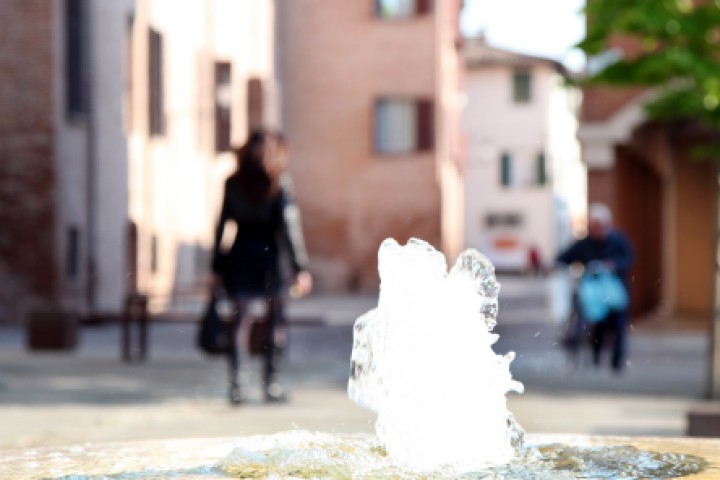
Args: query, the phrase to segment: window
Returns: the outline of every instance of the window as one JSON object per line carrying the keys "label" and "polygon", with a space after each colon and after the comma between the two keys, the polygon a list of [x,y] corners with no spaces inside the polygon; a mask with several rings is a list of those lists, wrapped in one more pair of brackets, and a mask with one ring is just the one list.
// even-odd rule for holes
{"label": "window", "polygon": [[546,157],[544,152],[539,152],[536,159],[536,184],[539,186],[543,186],[547,184],[547,174]]}
{"label": "window", "polygon": [[377,101],[375,107],[375,152],[382,154],[403,154],[426,151],[434,149],[434,110],[432,101],[424,99],[400,98],[382,98]]}
{"label": "window", "polygon": [[515,103],[530,103],[532,96],[532,77],[530,72],[526,70],[513,72],[513,99]]}
{"label": "window", "polygon": [[485,216],[484,224],[487,228],[510,227],[520,227],[523,223],[523,218],[521,214],[517,213],[490,213]]}
{"label": "window", "polygon": [[133,39],[133,35],[135,23],[135,19],[134,15],[129,15],[126,22],[125,43],[125,84],[124,99],[125,103],[124,108],[124,124],[126,132],[132,131],[134,110],[133,109],[133,79],[134,73],[133,62],[134,56]]}
{"label": "window", "polygon": [[501,156],[500,161],[501,185],[504,187],[511,187],[513,183],[513,171],[512,158],[509,153],[503,152]]}
{"label": "window", "polygon": [[375,0],[375,5],[376,15],[381,18],[390,19],[397,19],[408,18],[429,13],[431,9],[431,0]]}
{"label": "window", "polygon": [[152,274],[157,273],[159,265],[158,251],[159,249],[158,242],[158,238],[156,235],[152,235],[150,245],[150,270]]}
{"label": "window", "polygon": [[230,63],[226,62],[216,62],[215,65],[214,97],[215,147],[215,152],[225,152],[230,150],[231,144],[231,115],[232,93],[232,67]]}
{"label": "window", "polygon": [[165,119],[164,92],[163,57],[163,39],[162,34],[151,28],[149,34],[149,66],[148,70],[149,76],[149,93],[148,97],[149,101],[148,109],[149,113],[149,134],[152,136],[159,136],[164,135],[166,130]]}
{"label": "window", "polygon": [[67,231],[66,270],[66,274],[67,278],[76,279],[79,273],[80,260],[79,239],[80,234],[79,229],[75,226],[70,226]]}
{"label": "window", "polygon": [[87,4],[85,0],[65,0],[65,101],[66,113],[69,118],[85,116],[88,112],[87,81],[87,66]]}
{"label": "window", "polygon": [[262,80],[258,78],[249,78],[247,84],[247,115],[248,127],[250,131],[256,128],[264,126],[265,122],[264,113],[265,109],[264,104],[264,88]]}
{"label": "window", "polygon": [[126,287],[128,293],[135,293],[138,289],[138,229],[136,224],[132,221],[128,220],[127,224],[126,233]]}

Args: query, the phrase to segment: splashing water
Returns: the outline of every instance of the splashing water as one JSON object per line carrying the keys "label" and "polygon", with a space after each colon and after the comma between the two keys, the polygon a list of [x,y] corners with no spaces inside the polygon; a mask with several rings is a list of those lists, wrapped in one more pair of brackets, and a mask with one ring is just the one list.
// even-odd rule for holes
{"label": "splashing water", "polygon": [[[49,453],[41,449],[14,459],[3,458],[0,462],[1,478],[43,478],[61,480],[133,480],[234,478],[282,480],[295,479],[364,479],[442,480],[450,478],[469,480],[570,480],[579,478],[592,479],[667,479],[696,474],[708,469],[708,462],[694,455],[645,451],[629,445],[594,445],[581,438],[568,437],[564,443],[536,443],[539,438],[530,437],[523,455],[508,464],[461,475],[447,467],[421,472],[396,464],[376,437],[361,434],[348,435],[293,431],[276,434],[232,439],[181,440],[132,444],[112,444],[65,448]],[[216,463],[207,463],[219,451],[227,451],[227,442],[231,442],[234,448],[225,458]]]}
{"label": "splashing water", "polygon": [[423,240],[411,239],[405,247],[390,239],[382,243],[378,254],[381,283],[379,305],[355,322],[349,395],[355,402],[378,413],[376,433],[392,459],[399,464],[421,470],[451,467],[459,473],[505,464],[521,452],[523,432],[507,409],[505,394],[510,391],[522,393],[523,385],[512,379],[509,368],[514,352],[501,357],[491,350],[498,337],[491,332],[496,323],[498,287],[492,264],[476,250],[465,250],[448,274],[444,256]]}

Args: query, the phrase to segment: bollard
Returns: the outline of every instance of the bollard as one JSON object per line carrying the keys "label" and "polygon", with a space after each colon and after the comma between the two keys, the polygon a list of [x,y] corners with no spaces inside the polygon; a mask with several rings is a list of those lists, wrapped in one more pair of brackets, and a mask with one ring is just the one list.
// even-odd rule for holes
{"label": "bollard", "polygon": [[[137,293],[132,293],[127,296],[125,304],[125,309],[122,322],[122,343],[121,348],[123,361],[129,363],[135,360],[141,361],[145,361],[147,357],[147,345],[148,313],[147,308],[148,300],[147,296]],[[138,332],[138,349],[133,349],[133,325],[136,325]]]}
{"label": "bollard", "polygon": [[52,350],[60,351],[74,350],[78,345],[79,317],[76,313],[64,310],[57,306],[47,306],[29,311],[27,322],[27,333],[26,337],[28,350]]}

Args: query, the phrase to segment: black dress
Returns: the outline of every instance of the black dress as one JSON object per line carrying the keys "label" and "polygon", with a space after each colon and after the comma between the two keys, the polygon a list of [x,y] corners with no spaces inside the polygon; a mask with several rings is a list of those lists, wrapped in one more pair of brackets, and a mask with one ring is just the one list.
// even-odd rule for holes
{"label": "black dress", "polygon": [[[283,276],[281,258],[285,254],[294,273],[306,269],[307,258],[302,235],[299,212],[292,198],[292,187],[289,177],[285,176],[281,179],[281,187],[277,194],[261,202],[252,202],[243,191],[235,176],[230,176],[225,184],[221,213],[216,231],[212,265],[213,271],[221,276],[226,292],[233,297],[267,297],[279,294],[283,285]],[[237,232],[231,249],[225,253],[220,247],[226,221],[234,221],[237,226]]]}

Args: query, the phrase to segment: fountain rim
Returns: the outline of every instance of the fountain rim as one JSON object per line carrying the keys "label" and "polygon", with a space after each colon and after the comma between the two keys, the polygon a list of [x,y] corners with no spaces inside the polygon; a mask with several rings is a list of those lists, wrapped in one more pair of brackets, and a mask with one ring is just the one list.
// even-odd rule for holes
{"label": "fountain rim", "polygon": [[[102,442],[68,445],[0,450],[0,477],[4,479],[48,478],[46,473],[41,476],[33,476],[32,464],[53,459],[58,460],[58,468],[52,471],[56,477],[78,473],[78,464],[72,464],[73,457],[78,458],[89,455],[95,460],[91,470],[81,471],[85,475],[97,475],[119,473],[111,459],[104,456],[124,456],[123,469],[133,468],[129,459],[133,453],[139,454],[136,468],[168,468],[160,463],[161,459],[172,458],[176,468],[194,468],[216,464],[237,448],[256,438],[264,438],[288,432],[278,432],[274,434],[225,437],[171,438],[167,439],[114,442]],[[720,438],[636,436],[615,436],[535,433],[526,435],[526,445],[530,447],[557,443],[581,447],[606,446],[630,446],[647,451],[661,453],[678,453],[698,456],[706,460],[708,465],[704,471],[692,477],[699,479],[720,478]],[[331,434],[341,438],[373,438],[370,434],[358,433],[354,434]],[[148,453],[156,454],[157,462],[149,465],[146,460]],[[326,432],[308,432],[330,435]]]}

